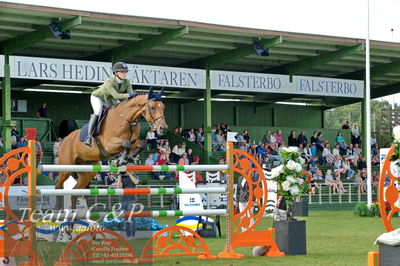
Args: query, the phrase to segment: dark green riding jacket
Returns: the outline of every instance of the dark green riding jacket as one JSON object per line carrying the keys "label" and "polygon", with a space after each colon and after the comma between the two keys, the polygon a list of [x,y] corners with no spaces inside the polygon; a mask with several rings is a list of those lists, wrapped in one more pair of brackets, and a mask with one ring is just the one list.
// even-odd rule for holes
{"label": "dark green riding jacket", "polygon": [[96,96],[102,99],[104,103],[108,104],[112,104],[113,103],[117,100],[125,100],[128,98],[128,94],[133,92],[132,86],[129,80],[127,79],[124,80],[123,83],[119,84],[118,83],[115,77],[112,77],[107,80],[103,84],[98,87],[96,87],[92,93],[93,96]]}

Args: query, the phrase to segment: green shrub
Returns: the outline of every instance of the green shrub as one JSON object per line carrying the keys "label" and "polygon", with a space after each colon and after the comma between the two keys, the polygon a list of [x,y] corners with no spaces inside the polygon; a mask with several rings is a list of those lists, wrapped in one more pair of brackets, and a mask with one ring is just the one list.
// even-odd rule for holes
{"label": "green shrub", "polygon": [[369,217],[379,216],[380,211],[379,208],[379,204],[375,203],[372,204],[370,209],[368,206],[366,202],[360,202],[358,203],[357,203],[354,209],[354,214],[358,216]]}

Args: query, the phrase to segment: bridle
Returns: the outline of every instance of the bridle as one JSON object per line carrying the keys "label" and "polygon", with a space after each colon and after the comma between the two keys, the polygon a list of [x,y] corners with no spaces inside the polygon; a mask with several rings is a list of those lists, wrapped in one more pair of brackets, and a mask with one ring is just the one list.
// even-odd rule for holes
{"label": "bridle", "polygon": [[[146,113],[148,113],[150,115],[152,122],[149,122],[153,130],[155,130],[157,125],[156,121],[160,119],[165,119],[165,116],[163,115],[157,116],[159,117],[154,118],[154,112],[152,111],[150,105],[149,107],[149,102],[154,101],[152,100],[147,100],[146,103]],[[142,113],[142,117],[145,117],[144,114],[145,113]]]}

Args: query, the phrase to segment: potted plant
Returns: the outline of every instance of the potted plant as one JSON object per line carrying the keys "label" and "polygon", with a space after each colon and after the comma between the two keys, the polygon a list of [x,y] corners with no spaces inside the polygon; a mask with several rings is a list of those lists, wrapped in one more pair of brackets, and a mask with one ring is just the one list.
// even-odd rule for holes
{"label": "potted plant", "polygon": [[286,204],[286,219],[275,220],[273,225],[276,229],[276,241],[281,251],[282,251],[289,255],[295,255],[306,254],[306,228],[304,220],[298,220],[294,219],[294,202],[304,194],[310,191],[311,176],[303,169],[304,160],[301,158],[299,149],[296,147],[284,147],[280,149],[281,161],[281,165],[271,170],[272,178],[278,183],[277,190],[281,203]]}

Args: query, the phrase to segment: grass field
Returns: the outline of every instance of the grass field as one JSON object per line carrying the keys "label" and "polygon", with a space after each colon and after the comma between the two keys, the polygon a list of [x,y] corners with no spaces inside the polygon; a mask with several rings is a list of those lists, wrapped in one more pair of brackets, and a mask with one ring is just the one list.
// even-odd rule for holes
{"label": "grass field", "polygon": [[[238,260],[227,260],[223,259],[211,260],[198,260],[193,257],[165,258],[161,258],[157,259],[155,264],[160,265],[188,265],[192,266],[209,265],[294,265],[298,266],[305,265],[367,265],[367,252],[377,250],[377,246],[372,245],[375,240],[384,230],[380,218],[376,217],[358,217],[353,215],[353,211],[347,210],[345,211],[310,211],[310,217],[299,218],[306,220],[307,232],[307,255],[297,256],[289,256],[277,258],[267,257],[252,257],[251,252],[252,248],[238,248],[236,251],[245,255],[245,258]],[[60,255],[62,244],[57,243],[41,242],[38,246],[40,255],[44,260],[44,265],[51,265]],[[223,231],[223,238],[208,238],[206,241],[212,254],[214,255],[223,250],[225,243],[225,231]],[[159,218],[159,223],[174,225],[175,218]],[[267,218],[261,226],[267,229],[272,223],[272,219]],[[400,218],[395,218],[394,227],[399,229],[400,225]],[[141,246],[143,242],[135,241],[131,241],[132,245]],[[103,264],[94,263],[98,266]],[[224,227],[225,223],[221,225]]]}

